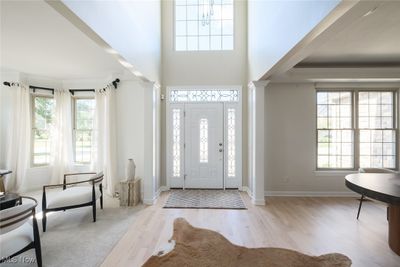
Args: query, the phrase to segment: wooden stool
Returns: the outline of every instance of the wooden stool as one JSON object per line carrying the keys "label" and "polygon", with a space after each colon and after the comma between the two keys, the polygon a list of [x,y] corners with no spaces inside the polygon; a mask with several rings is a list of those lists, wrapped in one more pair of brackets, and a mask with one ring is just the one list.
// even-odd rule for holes
{"label": "wooden stool", "polygon": [[135,178],[134,181],[126,181],[120,182],[120,206],[135,206],[140,203],[140,178]]}

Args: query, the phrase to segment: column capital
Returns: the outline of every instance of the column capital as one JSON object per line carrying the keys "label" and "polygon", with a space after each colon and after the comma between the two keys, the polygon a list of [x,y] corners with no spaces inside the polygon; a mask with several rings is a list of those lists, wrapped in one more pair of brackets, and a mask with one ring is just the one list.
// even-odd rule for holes
{"label": "column capital", "polygon": [[264,88],[269,84],[270,80],[261,80],[257,81],[250,81],[248,85],[248,87],[263,88]]}

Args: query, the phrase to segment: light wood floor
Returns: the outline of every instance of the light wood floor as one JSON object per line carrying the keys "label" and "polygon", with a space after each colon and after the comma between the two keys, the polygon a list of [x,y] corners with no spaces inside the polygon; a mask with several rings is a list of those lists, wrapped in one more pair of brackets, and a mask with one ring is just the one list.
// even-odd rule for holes
{"label": "light wood floor", "polygon": [[400,257],[391,251],[387,243],[387,232],[386,207],[382,204],[371,201],[364,202],[359,221],[355,220],[358,202],[355,198],[315,198],[269,197],[265,207],[253,206],[247,194],[243,193],[242,196],[249,210],[175,209],[162,209],[163,205],[168,197],[168,193],[163,193],[156,205],[143,208],[128,231],[107,257],[102,266],[141,266],[149,256],[160,250],[172,235],[172,228],[173,220],[178,217],[185,217],[193,226],[211,229],[220,232],[232,242],[238,245],[249,247],[280,247],[297,250],[312,255],[317,255],[334,252],[343,253],[351,258],[354,266],[367,266],[400,267]]}

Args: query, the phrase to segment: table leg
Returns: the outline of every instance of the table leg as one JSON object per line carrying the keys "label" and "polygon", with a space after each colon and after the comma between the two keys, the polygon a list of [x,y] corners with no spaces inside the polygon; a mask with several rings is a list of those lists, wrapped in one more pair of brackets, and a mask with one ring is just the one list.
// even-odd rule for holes
{"label": "table leg", "polygon": [[400,205],[389,205],[389,215],[388,213],[389,221],[389,227],[388,242],[391,249],[398,255],[400,255]]}
{"label": "table leg", "polygon": [[5,189],[3,180],[3,176],[0,176],[0,192],[5,192]]}

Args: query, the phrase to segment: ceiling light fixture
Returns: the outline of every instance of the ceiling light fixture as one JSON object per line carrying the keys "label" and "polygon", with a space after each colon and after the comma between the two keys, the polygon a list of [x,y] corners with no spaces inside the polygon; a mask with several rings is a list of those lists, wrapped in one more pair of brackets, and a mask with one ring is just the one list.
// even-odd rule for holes
{"label": "ceiling light fixture", "polygon": [[202,16],[202,24],[203,26],[208,25],[210,24],[211,18],[214,14],[214,0],[203,0],[203,4],[202,5],[203,9]]}

